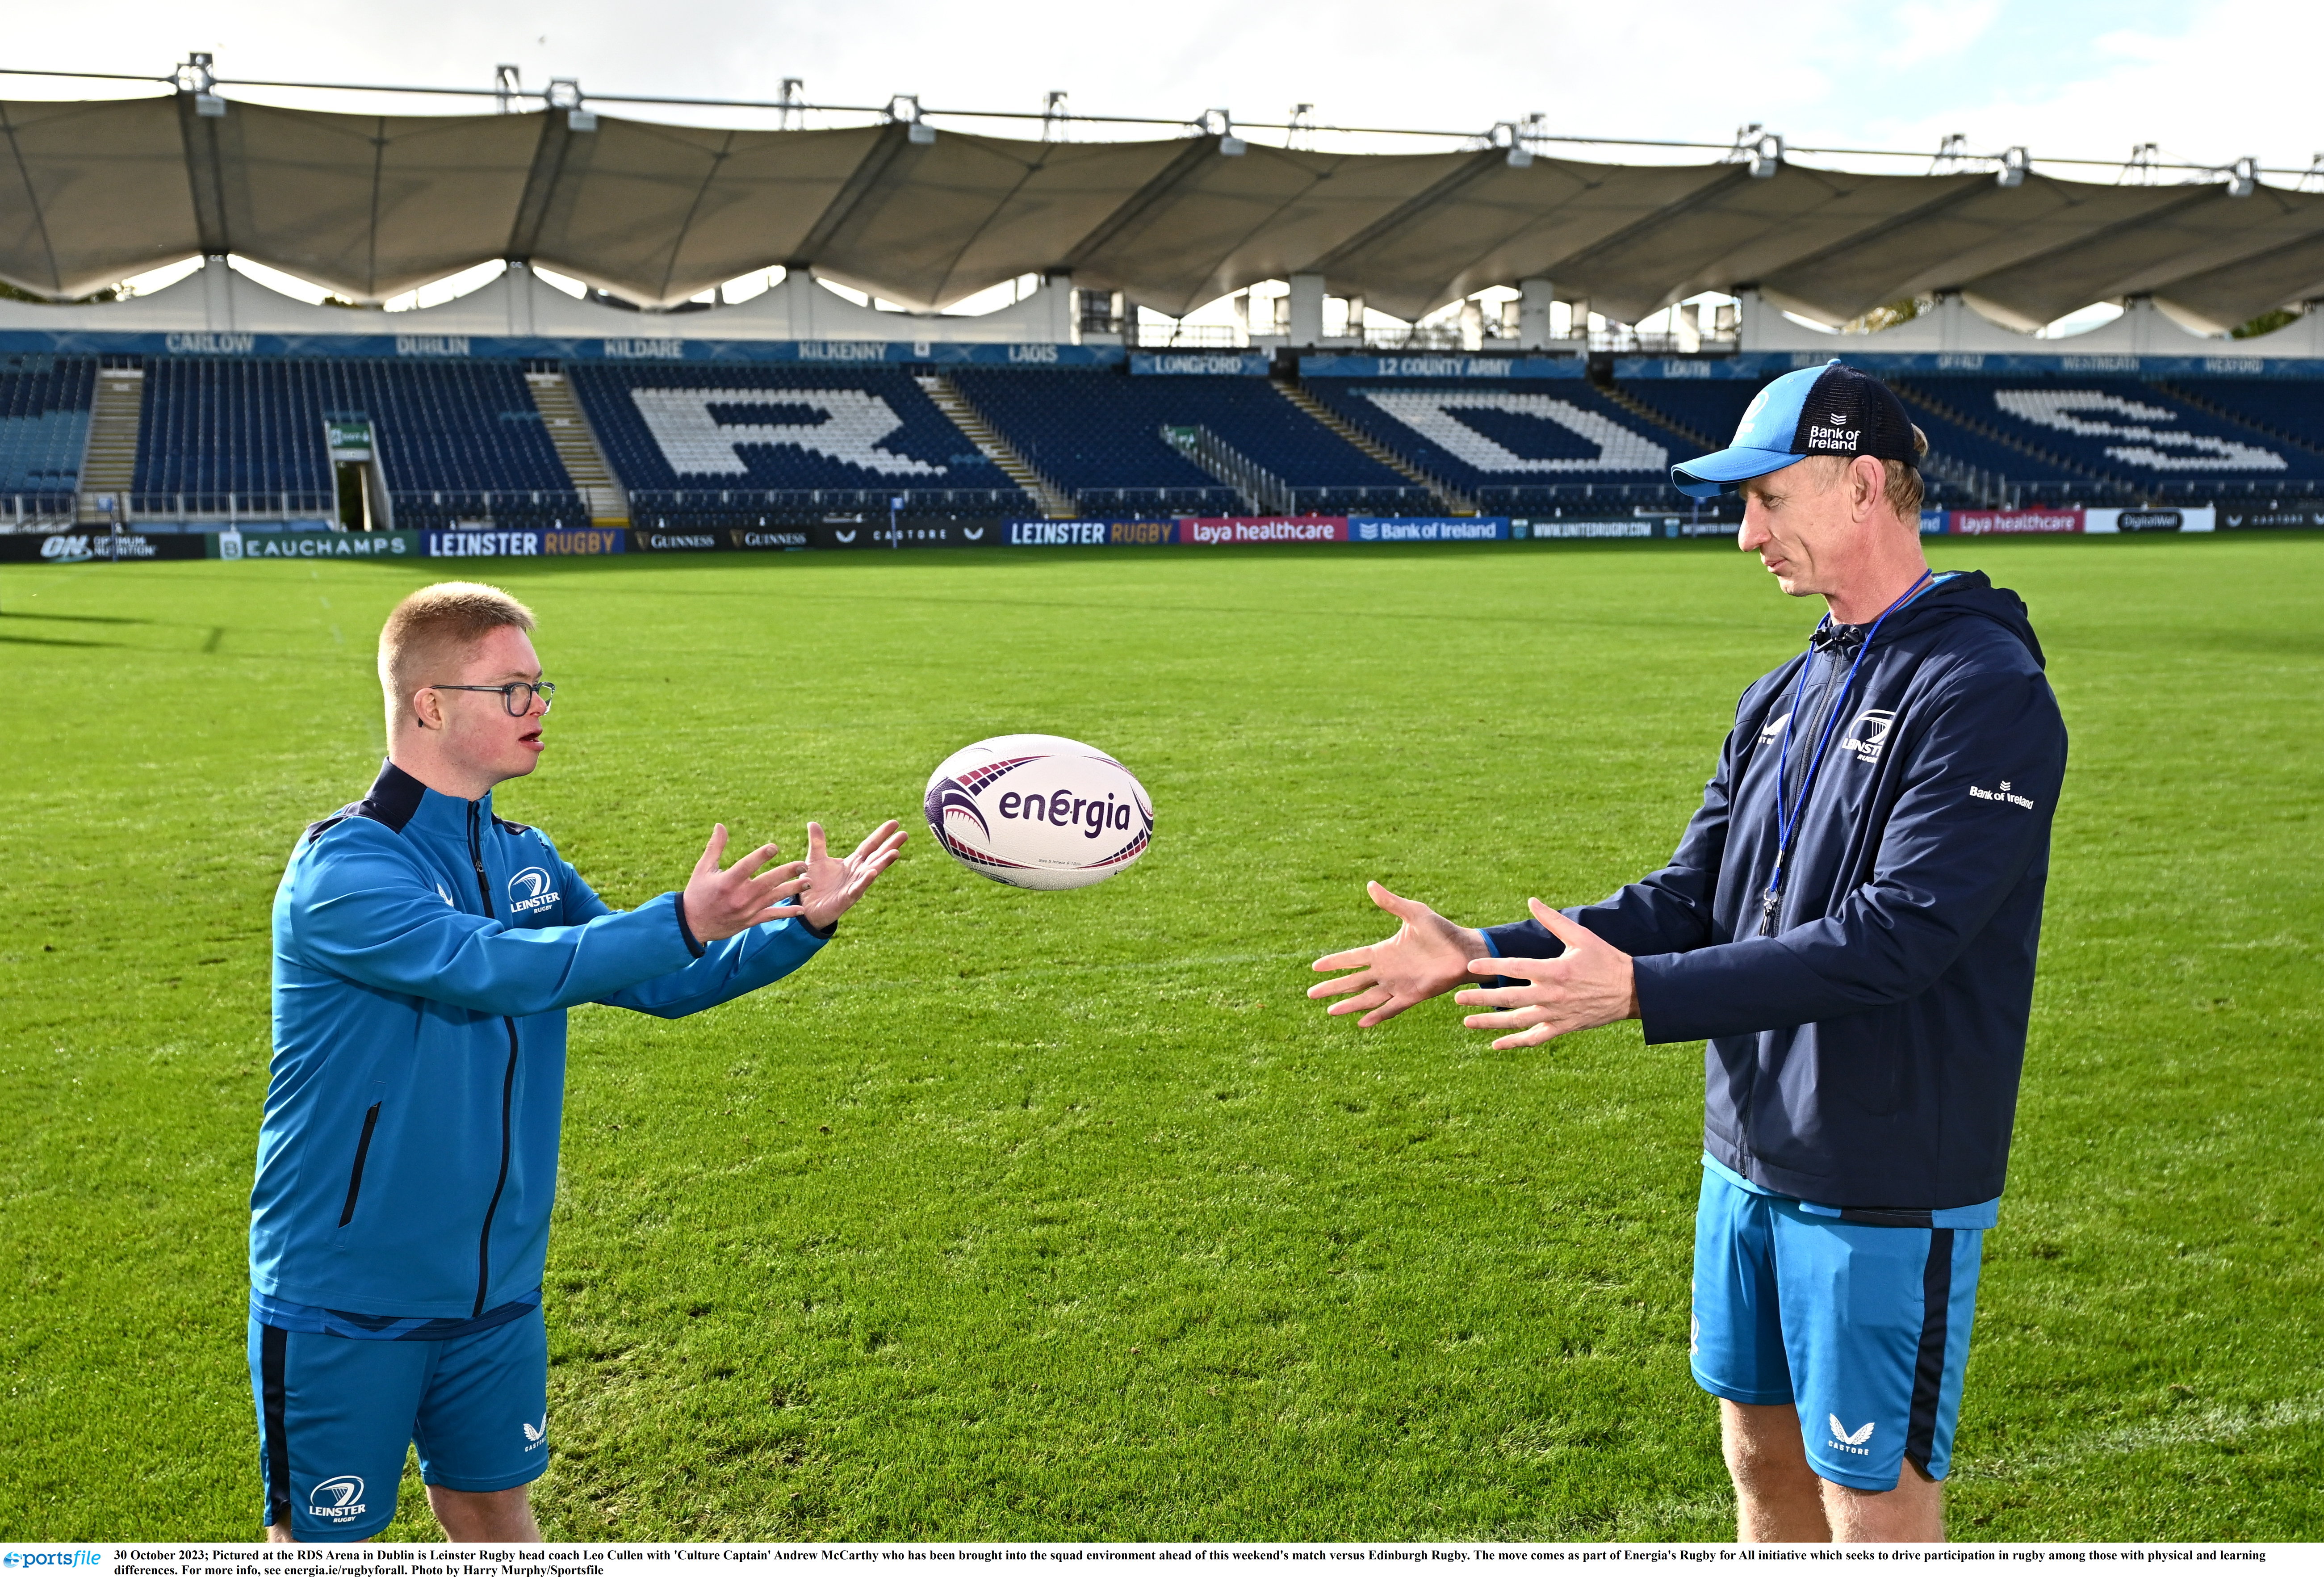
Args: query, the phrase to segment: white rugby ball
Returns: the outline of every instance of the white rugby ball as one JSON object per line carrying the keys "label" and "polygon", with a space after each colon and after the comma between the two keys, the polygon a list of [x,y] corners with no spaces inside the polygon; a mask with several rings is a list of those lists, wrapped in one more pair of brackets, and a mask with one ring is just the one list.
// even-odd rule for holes
{"label": "white rugby ball", "polygon": [[927,821],[941,846],[964,866],[995,881],[1027,889],[1053,890],[1086,887],[1134,864],[1151,843],[1151,804],[1139,781],[1120,761],[1089,745],[1058,736],[1028,733],[998,736],[964,748],[945,760],[930,778],[924,800]]}

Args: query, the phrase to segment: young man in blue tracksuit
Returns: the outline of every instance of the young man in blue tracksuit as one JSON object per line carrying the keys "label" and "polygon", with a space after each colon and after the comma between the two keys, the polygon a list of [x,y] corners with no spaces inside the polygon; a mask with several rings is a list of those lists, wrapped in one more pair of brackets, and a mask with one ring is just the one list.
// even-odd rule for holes
{"label": "young man in blue tracksuit", "polygon": [[1323,957],[1316,970],[1356,970],[1310,990],[1370,1026],[1457,985],[1471,1027],[1511,1031],[1499,1048],[1637,1017],[1649,1043],[1707,1038],[1707,1099],[1690,1349],[1696,1380],[1718,1397],[1745,1540],[1941,1539],[1941,1493],[1960,1397],[1983,1231],[1997,1221],[2026,1036],[2053,812],[2066,762],[2066,735],[2023,604],[1978,574],[1931,574],[1918,536],[1922,438],[1885,385],[1837,362],[1779,377],[1753,401],[1730,447],[1674,470],[1681,490],[1702,497],[1739,489],[1747,505],[1739,538],[1791,595],[1822,595],[1830,608],[1803,652],[1747,688],[1704,798],[1667,866],[1600,902],[1479,932],[1372,883],[1372,898],[1403,924],[1387,942]]}
{"label": "young man in blue tracksuit", "polygon": [[390,760],[364,799],[307,828],[294,848],[273,904],[273,1054],[251,1206],[249,1360],[258,1411],[266,1526],[272,1540],[365,1538],[392,1519],[408,1445],[417,1443],[432,1507],[450,1537],[464,1541],[538,1539],[526,1489],[549,1461],[542,1273],[556,1179],[568,1010],[587,1001],[678,1018],[775,982],[807,962],[899,851],[904,837],[890,821],[845,860],[831,856],[812,823],[807,860],[772,867],[770,844],[720,870],[727,833],[719,825],[684,888],[623,913],[600,899],[542,832],[493,815],[491,788],[534,770],[553,693],[530,644],[531,613],[493,587],[451,582],[417,591],[392,613],[379,642]]}

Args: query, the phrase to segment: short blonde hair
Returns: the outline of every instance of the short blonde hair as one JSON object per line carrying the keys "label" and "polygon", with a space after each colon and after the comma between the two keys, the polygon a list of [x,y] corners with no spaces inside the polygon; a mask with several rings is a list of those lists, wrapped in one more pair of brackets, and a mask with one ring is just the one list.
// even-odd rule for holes
{"label": "short blonde hair", "polygon": [[392,744],[400,725],[411,720],[410,699],[417,689],[451,677],[421,678],[435,666],[463,661],[476,644],[495,629],[516,628],[530,632],[535,628],[535,617],[527,606],[499,588],[472,582],[446,582],[422,587],[405,597],[390,614],[378,638],[378,671],[384,696],[388,735]]}

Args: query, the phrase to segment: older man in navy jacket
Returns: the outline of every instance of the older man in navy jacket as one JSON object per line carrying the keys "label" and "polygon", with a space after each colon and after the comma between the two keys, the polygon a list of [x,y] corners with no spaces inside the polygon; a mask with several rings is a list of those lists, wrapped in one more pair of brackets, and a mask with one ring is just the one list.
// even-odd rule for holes
{"label": "older man in navy jacket", "polygon": [[1318,959],[1317,971],[1354,970],[1310,990],[1370,1026],[1452,988],[1508,1048],[1635,1017],[1651,1043],[1708,1038],[1703,1188],[1697,1222],[1692,1360],[1697,1382],[1718,1397],[1745,1540],[1937,1540],[1985,1230],[1997,1216],[2030,1010],[2052,813],[2065,768],[2066,735],[2023,604],[1978,574],[1932,574],[1918,536],[1922,437],[1885,385],[1837,362],[1776,379],[1751,404],[1730,447],[1674,469],[1676,484],[1697,497],[1740,490],[1747,506],[1739,538],[1791,595],[1821,595],[1830,609],[1803,653],[1747,688],[1700,808],[1668,865],[1597,904],[1557,912],[1533,899],[1531,920],[1476,931],[1372,883],[1373,899],[1403,922],[1388,940]]}

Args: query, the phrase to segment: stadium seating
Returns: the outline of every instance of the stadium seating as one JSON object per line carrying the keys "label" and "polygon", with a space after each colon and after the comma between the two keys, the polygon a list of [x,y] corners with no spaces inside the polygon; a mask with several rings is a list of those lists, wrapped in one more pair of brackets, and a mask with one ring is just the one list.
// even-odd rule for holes
{"label": "stadium seating", "polygon": [[96,369],[94,359],[36,355],[0,355],[0,518],[11,523],[19,519],[70,513],[90,419]]}
{"label": "stadium seating", "polygon": [[237,361],[150,358],[147,367],[132,509],[144,516],[336,514],[337,497],[324,429],[329,420],[369,420],[397,527],[410,529],[488,519],[504,524],[541,524],[586,519],[586,511],[544,429],[516,362]]}
{"label": "stadium seating", "polygon": [[2177,378],[2149,386],[2163,394],[2183,398],[2200,408],[2276,438],[2284,439],[2311,453],[2324,448],[2324,382],[2242,378]]}
{"label": "stadium seating", "polygon": [[1436,507],[1429,490],[1368,456],[1283,397],[1263,378],[1246,375],[1129,375],[1106,372],[970,370],[953,374],[963,395],[1050,482],[1072,493],[1084,509],[1153,508],[1206,513],[1240,513],[1247,506],[1240,494],[1178,451],[1161,436],[1164,427],[1198,427],[1286,486],[1297,511],[1314,513],[1431,512]]}
{"label": "stadium seating", "polygon": [[2324,481],[2324,456],[2179,398],[2160,383],[2063,374],[2042,377],[1949,376],[1895,382],[1911,407],[1937,419],[1949,453],[2000,476],[2071,490],[2085,502],[2225,498],[2310,493]]}
{"label": "stadium seating", "polygon": [[833,509],[887,512],[891,497],[905,497],[902,512],[914,514],[1022,512],[1033,507],[1028,496],[966,438],[908,373],[884,367],[700,366],[586,363],[567,368],[573,388],[611,466],[629,490],[633,516],[697,521],[811,519]]}
{"label": "stadium seating", "polygon": [[1582,380],[1519,380],[1471,383],[1315,379],[1306,385],[1311,393],[1358,429],[1429,475],[1469,495],[1487,512],[1528,512],[1556,509],[1675,503],[1667,475],[1676,435],[1632,413]]}
{"label": "stadium seating", "polygon": [[1744,410],[1764,384],[1764,380],[1658,379],[1625,381],[1620,385],[1622,392],[1680,429],[1722,447],[1729,441],[1739,425]]}

